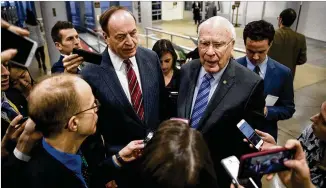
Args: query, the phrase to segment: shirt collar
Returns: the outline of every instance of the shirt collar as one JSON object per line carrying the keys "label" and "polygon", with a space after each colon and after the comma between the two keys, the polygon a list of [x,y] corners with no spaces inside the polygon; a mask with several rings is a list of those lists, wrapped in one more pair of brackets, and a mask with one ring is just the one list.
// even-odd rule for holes
{"label": "shirt collar", "polygon": [[82,163],[81,156],[77,154],[71,154],[62,152],[57,150],[47,143],[43,137],[42,143],[43,147],[47,152],[73,172],[77,174],[82,174]]}
{"label": "shirt collar", "polygon": [[[123,66],[123,62],[124,60],[117,55],[108,47],[108,52],[112,63],[114,68],[116,71],[120,71],[124,69],[125,66]],[[136,62],[135,56],[134,56],[130,58],[129,58],[132,63],[132,65],[133,67]]]}
{"label": "shirt collar", "polygon": [[[213,76],[214,80],[213,82],[215,83],[216,82],[218,83],[220,80],[225,70],[229,63],[227,63],[223,69],[216,73],[210,74]],[[200,72],[199,77],[201,80],[206,73],[207,73],[202,65]]]}
{"label": "shirt collar", "polygon": [[[258,64],[259,67],[261,71],[262,71],[266,70],[267,66],[268,56],[266,55],[265,59],[262,63]],[[247,66],[250,70],[254,70],[255,66],[252,62],[251,64],[251,62],[247,56],[246,55]]]}

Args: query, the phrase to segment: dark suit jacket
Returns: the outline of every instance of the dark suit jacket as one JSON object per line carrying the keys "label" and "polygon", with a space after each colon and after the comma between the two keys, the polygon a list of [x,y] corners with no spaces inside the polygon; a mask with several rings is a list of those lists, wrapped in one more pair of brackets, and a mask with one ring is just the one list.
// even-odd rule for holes
{"label": "dark suit jacket", "polygon": [[[163,76],[160,66],[160,62],[155,52],[138,46],[136,54],[136,60],[139,68],[144,106],[144,121],[141,121],[128,100],[123,90],[114,68],[110,59],[109,54],[106,48],[102,54],[102,60],[101,65],[88,64],[82,69],[81,74],[84,79],[89,83],[95,96],[101,104],[98,114],[99,118],[97,126],[98,130],[97,132],[103,136],[109,155],[116,153],[131,141],[145,138],[148,131],[156,129],[162,120],[166,119],[164,105],[167,99],[167,94],[165,88]],[[116,179],[119,187],[134,187],[139,185],[139,178],[135,177],[135,170],[141,170],[140,164],[136,161],[128,165],[123,172],[120,179]]]}
{"label": "dark suit jacket", "polygon": [[[277,140],[277,120],[283,120],[291,118],[295,111],[294,97],[293,82],[293,78],[290,69],[270,58],[268,58],[267,65],[266,74],[264,80],[264,95],[265,99],[268,94],[279,97],[278,101],[276,102],[274,106],[267,107],[268,111],[265,124],[263,127],[262,131],[267,132],[273,136]],[[246,57],[238,58],[237,62],[247,68],[247,64]]]}
{"label": "dark suit jacket", "polygon": [[59,60],[55,63],[53,65],[51,69],[51,73],[63,73],[64,71],[64,66],[62,61],[64,57],[65,56],[60,55],[60,56]]}
{"label": "dark suit jacket", "polygon": [[280,63],[291,69],[291,71],[294,78],[295,75],[296,65],[300,65],[304,64],[307,60],[307,56],[306,41],[305,36],[292,30],[292,29],[288,27],[284,27],[279,29],[275,32],[273,43],[268,53],[268,56]]}
{"label": "dark suit jacket", "polygon": [[[64,166],[61,162],[57,160],[52,156],[40,145],[36,150],[31,159],[25,166],[23,170],[22,177],[23,187],[38,188],[46,188],[44,187],[53,188],[59,188],[85,187],[83,183],[74,173],[74,172]],[[90,188],[96,188],[105,187],[105,183],[113,179],[117,170],[114,166],[110,157],[108,159],[99,164],[96,169],[89,169],[90,173]]]}
{"label": "dark suit jacket", "polygon": [[[219,83],[199,123],[198,129],[203,135],[210,150],[211,155],[216,173],[219,187],[229,187],[231,180],[222,166],[220,161],[224,158],[234,155],[239,158],[240,156],[253,150],[249,148],[248,144],[243,142],[244,137],[237,127],[237,123],[244,118],[254,128],[260,128],[263,118],[263,111],[265,103],[263,92],[263,81],[259,76],[240,65],[231,59],[223,74]],[[194,92],[201,65],[199,60],[194,60],[182,66],[181,73],[181,82],[178,101],[178,117],[191,119],[191,110]]]}

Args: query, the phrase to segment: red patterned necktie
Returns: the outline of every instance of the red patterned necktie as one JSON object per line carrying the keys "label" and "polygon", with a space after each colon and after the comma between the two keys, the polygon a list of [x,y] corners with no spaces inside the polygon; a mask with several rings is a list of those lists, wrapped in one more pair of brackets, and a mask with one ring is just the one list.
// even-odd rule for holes
{"label": "red patterned necktie", "polygon": [[131,97],[131,102],[134,109],[137,114],[142,121],[144,118],[144,114],[143,99],[141,90],[138,82],[137,77],[133,68],[132,67],[132,62],[128,59],[123,61],[126,65],[128,82],[130,95]]}

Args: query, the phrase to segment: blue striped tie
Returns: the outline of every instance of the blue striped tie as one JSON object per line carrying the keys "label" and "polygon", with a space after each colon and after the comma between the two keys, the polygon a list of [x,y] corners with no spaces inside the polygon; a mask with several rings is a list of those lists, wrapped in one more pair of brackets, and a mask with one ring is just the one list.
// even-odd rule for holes
{"label": "blue striped tie", "polygon": [[198,128],[198,124],[202,116],[203,115],[208,103],[208,100],[211,87],[210,81],[215,78],[210,74],[207,73],[203,76],[202,81],[196,99],[193,109],[191,120],[191,126],[194,128]]}

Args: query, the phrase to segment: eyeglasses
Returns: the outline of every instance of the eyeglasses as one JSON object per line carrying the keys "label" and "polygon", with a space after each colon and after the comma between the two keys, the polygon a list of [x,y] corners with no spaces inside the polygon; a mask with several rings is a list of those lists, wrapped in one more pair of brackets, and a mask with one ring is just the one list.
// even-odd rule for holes
{"label": "eyeglasses", "polygon": [[[100,104],[98,100],[96,98],[93,105],[95,105],[91,107],[87,109],[86,109],[74,114],[74,115],[69,118],[69,119],[74,116],[76,116],[89,110],[95,109],[96,107],[95,113],[99,112],[98,111],[99,106],[100,108]],[[66,130],[68,127],[68,122],[65,127]]]}
{"label": "eyeglasses", "polygon": [[233,39],[231,39],[228,43],[224,43],[224,44],[220,42],[213,42],[202,40],[199,41],[200,50],[201,49],[205,51],[208,51],[209,48],[212,43],[213,49],[215,52],[220,51],[220,52],[232,42],[233,42]]}
{"label": "eyeglasses", "polygon": [[96,98],[94,102],[95,105],[85,110],[79,112],[73,115],[74,116],[78,115],[92,109],[95,109],[96,107],[95,114],[97,112],[99,107],[100,107],[100,104],[98,100]]}

